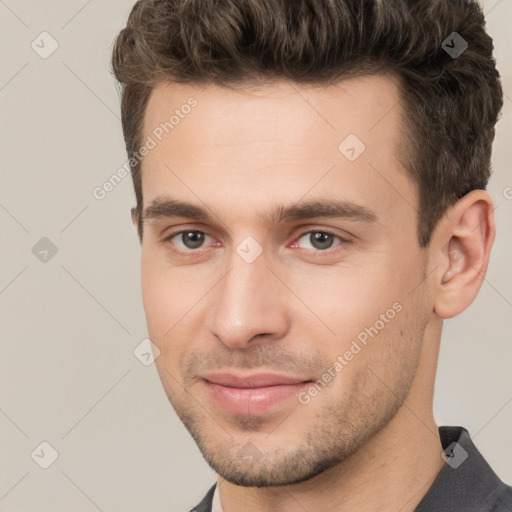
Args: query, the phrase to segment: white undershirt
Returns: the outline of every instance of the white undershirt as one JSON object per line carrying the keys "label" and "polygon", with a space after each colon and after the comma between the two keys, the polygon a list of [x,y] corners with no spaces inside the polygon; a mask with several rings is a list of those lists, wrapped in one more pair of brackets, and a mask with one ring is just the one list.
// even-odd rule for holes
{"label": "white undershirt", "polygon": [[214,493],[212,503],[212,512],[223,512],[223,510],[220,498],[219,487],[217,483]]}

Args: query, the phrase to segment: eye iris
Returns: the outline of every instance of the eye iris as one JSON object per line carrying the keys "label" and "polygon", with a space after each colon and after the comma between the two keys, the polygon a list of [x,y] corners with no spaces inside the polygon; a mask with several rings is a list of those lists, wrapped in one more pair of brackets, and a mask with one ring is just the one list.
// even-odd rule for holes
{"label": "eye iris", "polygon": [[[204,234],[199,232],[185,232],[183,233],[182,234],[182,240],[185,246],[192,249],[200,247],[204,240]],[[187,244],[191,241],[191,246]]]}
{"label": "eye iris", "polygon": [[[319,249],[327,249],[331,247],[333,242],[333,235],[326,233],[318,232],[313,233],[315,234],[310,235],[310,239],[313,241],[312,245]],[[319,243],[320,244],[319,248],[317,245],[315,245]],[[328,242],[325,242],[327,238]]]}

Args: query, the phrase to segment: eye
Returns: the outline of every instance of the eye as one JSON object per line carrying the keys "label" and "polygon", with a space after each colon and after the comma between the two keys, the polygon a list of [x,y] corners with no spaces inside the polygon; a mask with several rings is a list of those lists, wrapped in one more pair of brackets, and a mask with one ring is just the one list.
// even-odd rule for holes
{"label": "eye", "polygon": [[341,242],[336,245],[340,245],[344,242],[348,242],[344,238],[331,232],[319,230],[313,230],[302,234],[298,240],[304,239],[312,245],[312,249],[319,251],[324,252],[329,249],[333,246],[333,239],[337,239]]}
{"label": "eye", "polygon": [[[209,235],[202,231],[196,230],[182,230],[171,234],[163,240],[163,243],[169,242],[178,247],[178,251],[190,253],[202,248],[207,237],[212,239]],[[299,237],[299,241],[303,239],[310,243],[312,247],[306,248],[314,251],[324,252],[333,247],[335,238],[339,240],[338,246],[349,241],[340,236],[328,231],[320,230],[313,230],[304,233]],[[296,247],[300,244],[294,243],[291,247]]]}
{"label": "eye", "polygon": [[[210,237],[206,233],[196,230],[183,230],[172,234],[165,238],[164,242],[170,242],[186,252],[190,252],[195,249],[200,249],[205,240],[205,237]],[[177,238],[177,241],[182,243],[184,245],[180,246],[178,242],[172,242],[173,238]]]}

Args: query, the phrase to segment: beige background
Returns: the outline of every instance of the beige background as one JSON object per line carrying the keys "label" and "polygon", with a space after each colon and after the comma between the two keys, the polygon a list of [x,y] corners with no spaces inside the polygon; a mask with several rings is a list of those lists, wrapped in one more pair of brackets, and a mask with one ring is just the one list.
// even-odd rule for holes
{"label": "beige background", "polygon": [[[183,512],[197,503],[216,479],[167,401],[154,366],[144,366],[132,352],[147,335],[140,293],[140,248],[128,214],[135,201],[130,176],[101,201],[92,197],[94,188],[103,184],[126,160],[119,116],[119,99],[109,67],[112,40],[122,27],[133,4],[132,0],[0,0],[1,67],[0,72],[1,151],[0,224],[2,239],[2,263],[0,267],[1,348],[0,369],[0,511],[116,511]],[[512,146],[512,46],[509,29],[512,24],[512,0],[490,0],[484,3],[490,33],[495,40],[496,56],[507,96],[494,147],[494,175],[489,190],[495,201],[498,233],[488,274],[478,298],[464,314],[445,323],[435,398],[435,417],[439,425],[464,425],[500,478],[512,485],[512,272],[512,203],[511,174]],[[45,30],[58,42],[59,48],[45,60],[30,45]],[[48,237],[59,251],[44,264],[31,251],[42,237]],[[49,461],[50,449],[39,446],[45,440],[59,453],[56,461],[46,470],[35,462]]]}

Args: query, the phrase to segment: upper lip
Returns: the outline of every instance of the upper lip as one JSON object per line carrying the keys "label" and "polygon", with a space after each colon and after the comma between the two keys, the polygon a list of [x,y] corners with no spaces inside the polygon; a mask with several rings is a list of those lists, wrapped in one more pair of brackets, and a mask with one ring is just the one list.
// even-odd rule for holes
{"label": "upper lip", "polygon": [[202,376],[203,379],[212,383],[235,388],[254,388],[270,386],[296,384],[310,381],[310,379],[297,378],[285,375],[270,373],[259,373],[247,375],[238,375],[226,372],[220,372],[216,373],[209,373]]}

